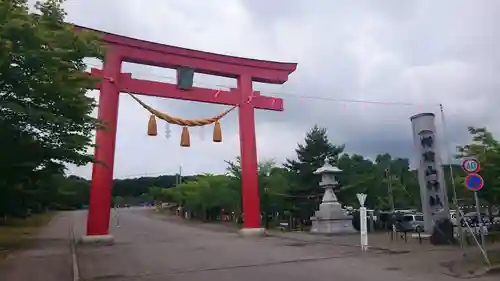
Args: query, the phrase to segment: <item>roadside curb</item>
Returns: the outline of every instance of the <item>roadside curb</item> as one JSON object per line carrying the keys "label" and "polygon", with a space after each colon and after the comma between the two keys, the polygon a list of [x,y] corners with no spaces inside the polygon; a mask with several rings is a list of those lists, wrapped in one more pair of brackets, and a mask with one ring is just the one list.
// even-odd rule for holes
{"label": "roadside curb", "polygon": [[[313,241],[305,239],[288,237],[285,236],[275,232],[267,232],[268,237],[272,237],[279,238],[287,240],[303,242],[315,244],[322,244],[347,247],[359,248],[361,247],[360,245],[346,244],[338,243],[334,243],[327,241]],[[411,251],[409,250],[397,250],[389,248],[379,247],[374,246],[370,246],[369,245],[368,250],[374,250],[383,251],[390,254],[404,254],[411,253]]]}
{"label": "roadside curb", "polygon": [[80,279],[79,269],[77,256],[76,251],[76,238],[75,240],[73,221],[71,221],[70,224],[70,246],[71,254],[72,262],[71,260],[72,268],[72,281],[79,281]]}

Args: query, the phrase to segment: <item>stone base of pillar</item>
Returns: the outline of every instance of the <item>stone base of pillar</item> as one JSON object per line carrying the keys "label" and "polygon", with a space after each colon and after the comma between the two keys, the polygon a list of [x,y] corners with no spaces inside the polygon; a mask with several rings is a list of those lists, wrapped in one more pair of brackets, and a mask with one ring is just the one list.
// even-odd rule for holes
{"label": "stone base of pillar", "polygon": [[264,228],[242,228],[239,232],[240,235],[246,237],[261,237],[266,235],[266,229]]}
{"label": "stone base of pillar", "polygon": [[97,245],[102,246],[109,246],[113,245],[115,241],[113,236],[111,235],[88,235],[81,237],[78,242],[81,244]]}

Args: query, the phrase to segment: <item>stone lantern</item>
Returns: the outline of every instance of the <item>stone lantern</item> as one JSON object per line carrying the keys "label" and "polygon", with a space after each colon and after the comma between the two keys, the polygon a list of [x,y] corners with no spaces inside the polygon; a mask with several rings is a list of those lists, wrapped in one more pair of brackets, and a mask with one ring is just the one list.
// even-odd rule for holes
{"label": "stone lantern", "polygon": [[327,163],[326,163],[320,168],[313,173],[316,174],[321,175],[321,181],[318,185],[326,190],[325,191],[319,209],[311,219],[312,223],[311,232],[318,233],[352,233],[356,232],[352,225],[352,218],[346,214],[346,212],[338,201],[334,191],[339,188],[339,184],[335,176],[343,171],[338,168]]}

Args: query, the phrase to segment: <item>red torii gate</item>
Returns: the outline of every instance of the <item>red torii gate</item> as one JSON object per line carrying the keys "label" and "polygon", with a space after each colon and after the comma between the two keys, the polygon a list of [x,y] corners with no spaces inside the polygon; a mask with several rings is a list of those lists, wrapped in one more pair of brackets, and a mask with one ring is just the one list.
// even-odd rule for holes
{"label": "red torii gate", "polygon": [[[260,203],[258,183],[254,109],[261,109],[277,111],[283,111],[283,100],[275,97],[261,96],[259,92],[252,91],[252,81],[276,84],[283,84],[288,80],[288,76],[296,70],[297,64],[266,61],[228,56],[155,43],[109,33],[76,25],[76,30],[86,30],[98,33],[107,47],[102,70],[92,69],[91,74],[103,79],[97,87],[100,91],[98,118],[107,123],[107,130],[96,130],[96,140],[95,159],[106,164],[93,163],[89,208],[87,222],[87,236],[108,236],[110,214],[116,134],[116,127],[118,115],[119,92],[127,92],[144,95],[234,106],[239,106],[239,125],[242,179],[242,196],[244,219],[244,229],[260,229]],[[211,89],[195,87],[189,90],[181,90],[174,84],[132,78],[130,73],[121,73],[122,61],[175,69],[186,67],[194,70],[195,72],[238,79],[237,88],[233,88],[228,91],[215,91]]]}

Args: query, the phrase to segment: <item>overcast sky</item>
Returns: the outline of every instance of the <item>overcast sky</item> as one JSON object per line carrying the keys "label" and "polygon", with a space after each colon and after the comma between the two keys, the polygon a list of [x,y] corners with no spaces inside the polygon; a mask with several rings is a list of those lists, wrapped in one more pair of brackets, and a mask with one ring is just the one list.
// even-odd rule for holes
{"label": "overcast sky", "polygon": [[[65,6],[70,22],[114,33],[177,46],[239,56],[298,63],[298,68],[285,85],[253,85],[264,94],[283,97],[285,104],[285,112],[260,112],[256,114],[258,155],[261,160],[274,158],[279,162],[294,155],[294,149],[309,128],[316,124],[327,128],[331,140],[337,144],[345,144],[348,152],[362,154],[369,157],[386,152],[401,157],[413,157],[413,148],[409,116],[422,111],[440,113],[437,104],[443,103],[451,146],[468,141],[467,125],[486,126],[495,133],[500,133],[499,116],[500,64],[499,33],[493,28],[500,25],[500,0],[455,0],[331,1],[267,0],[148,0],[68,0]],[[181,165],[184,174],[208,172],[217,173],[225,171],[224,159],[233,159],[239,155],[237,112],[230,113],[222,122],[224,141],[218,144],[211,143],[212,128],[191,129],[191,148],[179,147],[180,128],[171,126],[171,139],[164,137],[166,126],[160,123],[160,137],[146,137],[148,114],[128,96],[121,94],[114,174],[115,178],[134,177],[176,173]],[[197,118],[215,115],[227,108],[222,106],[143,97],[144,101],[163,111],[184,118]],[[127,64],[122,69],[138,78],[172,82],[173,70]],[[235,86],[235,80],[197,75],[194,82],[205,87],[224,88]],[[310,97],[404,103],[415,103],[410,106],[335,101]],[[90,178],[92,169],[88,167],[69,168],[69,173]],[[443,133],[438,114],[438,135]],[[98,66],[98,62],[91,61],[91,66]]]}

